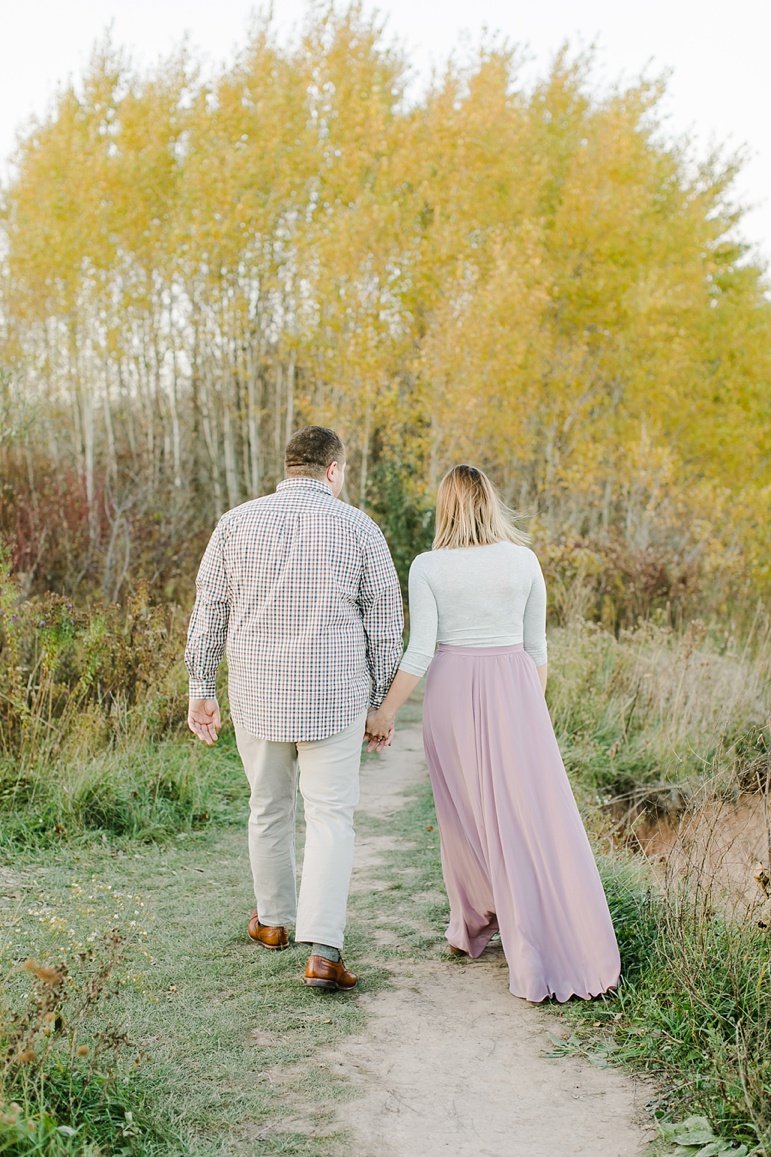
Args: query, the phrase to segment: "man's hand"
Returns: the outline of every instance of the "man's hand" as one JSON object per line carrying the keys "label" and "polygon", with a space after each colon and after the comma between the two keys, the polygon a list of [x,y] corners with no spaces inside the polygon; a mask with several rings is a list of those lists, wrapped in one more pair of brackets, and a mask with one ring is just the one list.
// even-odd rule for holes
{"label": "man's hand", "polygon": [[217,733],[221,726],[220,710],[216,699],[189,699],[188,724],[191,731],[202,741],[210,746],[216,742],[218,737]]}
{"label": "man's hand", "polygon": [[380,752],[387,746],[391,745],[394,731],[395,717],[386,713],[381,709],[372,709],[368,712],[365,730],[365,740],[368,744],[367,752],[375,751]]}

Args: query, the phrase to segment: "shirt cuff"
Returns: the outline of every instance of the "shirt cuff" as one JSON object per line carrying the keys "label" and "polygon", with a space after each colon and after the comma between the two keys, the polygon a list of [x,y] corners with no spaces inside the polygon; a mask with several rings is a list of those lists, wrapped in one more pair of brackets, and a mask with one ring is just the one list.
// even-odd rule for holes
{"label": "shirt cuff", "polygon": [[427,655],[417,652],[410,654],[409,649],[400,663],[399,670],[417,677],[421,677],[425,674],[429,667],[434,655]]}
{"label": "shirt cuff", "polygon": [[368,710],[377,710],[383,702],[386,696],[388,688],[381,688],[379,689],[372,687],[370,694]]}
{"label": "shirt cuff", "polygon": [[212,681],[196,680],[191,678],[189,682],[189,699],[216,699],[216,682]]}

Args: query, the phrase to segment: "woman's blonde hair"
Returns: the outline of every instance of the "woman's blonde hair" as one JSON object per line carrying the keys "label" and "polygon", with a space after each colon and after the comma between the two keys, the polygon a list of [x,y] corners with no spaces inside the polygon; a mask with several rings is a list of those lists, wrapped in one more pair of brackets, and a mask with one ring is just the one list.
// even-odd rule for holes
{"label": "woman's blonde hair", "polygon": [[513,513],[503,503],[496,489],[483,471],[466,464],[460,464],[450,469],[440,483],[437,496],[436,517],[436,532],[432,549],[453,549],[491,544],[504,541],[527,546],[530,538],[515,526]]}

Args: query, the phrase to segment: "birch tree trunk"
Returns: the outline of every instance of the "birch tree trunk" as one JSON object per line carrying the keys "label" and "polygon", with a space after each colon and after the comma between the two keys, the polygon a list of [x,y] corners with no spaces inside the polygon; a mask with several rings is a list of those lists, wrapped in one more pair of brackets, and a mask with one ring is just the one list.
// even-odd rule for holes
{"label": "birch tree trunk", "polygon": [[181,442],[178,403],[177,352],[172,342],[172,372],[170,388],[170,406],[172,433],[173,477],[174,487],[178,489],[182,487],[181,462]]}
{"label": "birch tree trunk", "polygon": [[107,438],[107,454],[106,475],[108,479],[116,480],[118,475],[118,466],[115,435],[109,384],[109,365],[105,360],[103,364],[104,388],[104,411],[105,427]]}
{"label": "birch tree trunk", "polygon": [[255,356],[249,359],[253,364],[247,366],[247,427],[249,458],[249,488],[251,496],[256,498],[259,494],[261,481],[260,471],[259,420],[257,402],[257,392],[259,368],[259,362]]}
{"label": "birch tree trunk", "polygon": [[366,510],[370,444],[371,434],[371,408],[368,404],[365,414],[360,470],[359,489],[359,505],[362,510]]}
{"label": "birch tree trunk", "polygon": [[288,443],[294,431],[294,404],[295,372],[296,356],[294,350],[290,356],[287,371],[286,394],[286,419],[284,444]]}
{"label": "birch tree trunk", "polygon": [[86,496],[89,515],[89,529],[92,545],[96,543],[97,535],[97,523],[95,505],[95,429],[94,400],[93,395],[87,384],[82,384],[80,389],[81,403],[81,421],[83,433],[83,456],[85,471],[85,478]]}
{"label": "birch tree trunk", "polygon": [[218,438],[210,396],[208,373],[201,379],[201,412],[203,432],[209,455],[211,471],[211,478],[216,510],[218,516],[224,512],[223,497],[220,475]]}
{"label": "birch tree trunk", "polygon": [[229,506],[232,508],[239,504],[239,491],[233,417],[231,410],[231,391],[227,383],[223,399],[223,432],[226,482]]}
{"label": "birch tree trunk", "polygon": [[274,452],[275,474],[277,479],[281,477],[282,471],[282,422],[283,364],[279,359],[276,367],[275,384],[274,417]]}

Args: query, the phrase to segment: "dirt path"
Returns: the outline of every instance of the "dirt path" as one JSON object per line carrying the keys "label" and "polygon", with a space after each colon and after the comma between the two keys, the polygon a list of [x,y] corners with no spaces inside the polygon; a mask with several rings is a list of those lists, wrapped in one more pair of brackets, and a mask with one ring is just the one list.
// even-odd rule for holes
{"label": "dirt path", "polygon": [[[642,1157],[647,1135],[641,1109],[650,1093],[619,1071],[594,1069],[584,1058],[547,1059],[548,1031],[565,1034],[565,1022],[508,994],[506,965],[499,947],[476,962],[450,960],[440,938],[447,904],[436,867],[436,830],[410,800],[426,778],[419,727],[406,725],[383,760],[365,761],[350,930],[350,962],[362,979],[350,998],[308,989],[300,983],[306,949],[270,954],[249,943],[244,930],[251,899],[244,824],[216,827],[155,846],[62,848],[0,869],[0,976],[5,945],[7,960],[59,960],[73,937],[84,942],[117,926],[142,926],[137,981],[122,988],[115,1015],[149,1060],[135,1077],[163,1120],[173,1120],[185,1140],[180,1151],[198,1157],[253,1157],[292,1153],[299,1157],[556,1157]],[[242,774],[233,754],[233,784],[245,819]]]}
{"label": "dirt path", "polygon": [[[353,1138],[349,1157],[431,1157],[451,1153],[458,1157],[578,1157],[631,1157],[643,1154],[653,1134],[643,1119],[642,1108],[651,1091],[621,1071],[596,1069],[581,1057],[547,1059],[543,1053],[553,1047],[546,1032],[564,1033],[564,1025],[557,1017],[508,994],[506,964],[500,949],[490,948],[480,961],[463,965],[442,957],[393,969],[393,984],[384,992],[358,997],[371,1016],[366,1031],[346,1041],[343,1055],[328,1053],[327,1065],[359,1092],[338,1111],[338,1122]],[[384,819],[404,805],[404,793],[419,784],[426,774],[419,727],[412,725],[401,731],[395,747],[383,756],[383,764],[364,764],[361,812]],[[355,888],[376,891],[381,883],[378,873],[388,836],[365,837],[358,842]]]}

